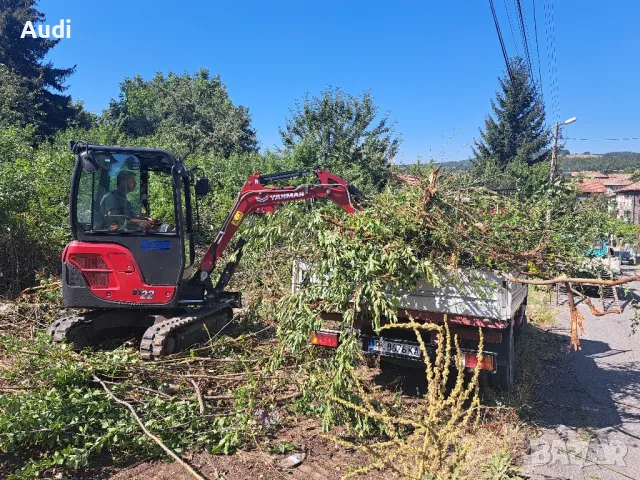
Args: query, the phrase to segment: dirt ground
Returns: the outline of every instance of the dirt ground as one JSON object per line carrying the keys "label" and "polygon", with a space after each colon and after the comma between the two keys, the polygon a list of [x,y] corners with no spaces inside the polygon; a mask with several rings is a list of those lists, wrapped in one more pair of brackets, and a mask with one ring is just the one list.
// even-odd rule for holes
{"label": "dirt ground", "polygon": [[[338,445],[323,434],[317,420],[306,419],[293,427],[278,432],[277,440],[272,445],[289,444],[295,445],[295,449],[286,453],[269,453],[263,448],[255,447],[251,449],[239,451],[232,455],[210,455],[204,451],[185,455],[184,459],[201,475],[208,480],[284,479],[317,480],[325,479],[329,480],[338,479],[348,472],[349,467],[363,466],[369,463],[366,454]],[[74,478],[84,480],[112,479],[116,480],[193,480],[192,476],[177,462],[169,463],[164,459],[142,461],[126,467],[107,466],[84,471]],[[305,454],[305,458],[300,465],[292,468],[284,468],[279,464],[289,456]],[[374,471],[369,474],[368,478],[376,479],[389,478],[389,472]]]}

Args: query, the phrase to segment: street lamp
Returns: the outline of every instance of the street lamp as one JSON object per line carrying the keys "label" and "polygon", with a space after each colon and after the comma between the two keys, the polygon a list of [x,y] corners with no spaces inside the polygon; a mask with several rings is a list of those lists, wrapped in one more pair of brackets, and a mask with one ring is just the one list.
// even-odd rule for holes
{"label": "street lamp", "polygon": [[556,175],[557,159],[557,145],[559,133],[559,127],[575,122],[577,119],[576,117],[572,117],[561,123],[555,122],[554,141],[553,145],[551,161],[550,176],[549,178],[550,184],[553,184]]}

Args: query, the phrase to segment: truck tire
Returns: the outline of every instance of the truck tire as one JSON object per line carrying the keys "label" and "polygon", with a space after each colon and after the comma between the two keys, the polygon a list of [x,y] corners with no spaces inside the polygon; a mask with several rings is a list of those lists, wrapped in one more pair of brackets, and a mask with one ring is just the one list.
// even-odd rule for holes
{"label": "truck tire", "polygon": [[526,327],[528,320],[526,313],[526,304],[523,304],[517,314],[521,316],[519,325],[518,326],[515,330],[515,336],[516,342],[520,336],[522,332]]}
{"label": "truck tire", "polygon": [[513,389],[515,382],[515,355],[514,330],[513,321],[511,321],[508,328],[503,333],[502,341],[497,349],[498,361],[497,372],[492,375],[492,384],[506,391]]}

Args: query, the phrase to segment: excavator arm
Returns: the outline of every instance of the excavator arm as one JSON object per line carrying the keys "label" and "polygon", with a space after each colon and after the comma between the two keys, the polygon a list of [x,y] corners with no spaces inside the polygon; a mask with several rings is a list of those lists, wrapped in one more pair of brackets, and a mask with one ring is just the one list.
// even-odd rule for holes
{"label": "excavator arm", "polygon": [[[365,199],[360,191],[345,180],[323,169],[316,168],[312,171],[296,170],[266,175],[262,175],[258,172],[251,175],[244,185],[218,233],[201,262],[198,270],[193,279],[204,284],[209,292],[223,290],[234,271],[239,259],[228,264],[214,290],[211,283],[210,274],[232,238],[244,220],[250,215],[272,213],[278,205],[291,202],[319,198],[327,198],[352,215],[363,208],[358,204]],[[267,186],[275,182],[302,177],[315,175],[318,181],[297,186]],[[241,238],[236,248],[240,257],[245,241]]]}

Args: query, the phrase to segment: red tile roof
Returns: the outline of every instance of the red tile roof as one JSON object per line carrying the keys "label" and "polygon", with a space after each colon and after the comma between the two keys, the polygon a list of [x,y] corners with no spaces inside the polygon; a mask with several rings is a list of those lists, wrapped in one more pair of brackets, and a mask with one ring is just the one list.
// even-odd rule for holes
{"label": "red tile roof", "polygon": [[598,180],[588,180],[576,185],[576,188],[584,193],[606,193],[607,189],[605,185]]}
{"label": "red tile roof", "polygon": [[610,177],[608,178],[598,179],[599,182],[606,186],[627,186],[632,184],[633,182],[627,179],[620,178],[616,177],[614,178]]}
{"label": "red tile roof", "polygon": [[619,192],[639,191],[640,191],[640,181],[638,181],[618,190],[616,191]]}

